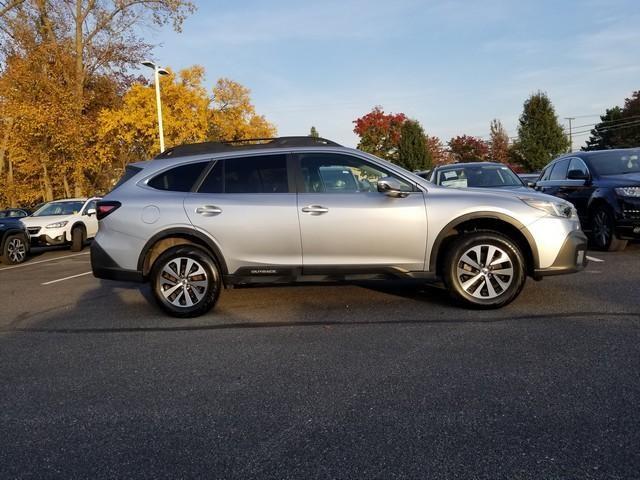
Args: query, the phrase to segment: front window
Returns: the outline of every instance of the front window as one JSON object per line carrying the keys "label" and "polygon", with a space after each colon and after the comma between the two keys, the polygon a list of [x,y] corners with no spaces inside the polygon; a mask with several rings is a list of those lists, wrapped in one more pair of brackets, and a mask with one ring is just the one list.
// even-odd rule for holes
{"label": "front window", "polygon": [[62,201],[58,202],[51,202],[46,204],[36,211],[33,215],[35,217],[59,215],[68,215],[77,214],[82,208],[85,202],[81,201]]}
{"label": "front window", "polygon": [[602,175],[620,175],[640,172],[640,149],[633,149],[635,150],[603,152],[588,156],[588,160],[597,174]]}
{"label": "front window", "polygon": [[[330,153],[326,154],[318,153],[300,154],[300,163],[303,185],[303,191],[307,193],[360,193],[377,192],[377,183],[380,178],[394,175],[361,159],[352,156]],[[402,191],[414,191],[413,187],[407,182],[394,176],[401,182]]]}
{"label": "front window", "polygon": [[501,165],[479,165],[475,166],[465,166],[450,168],[437,172],[437,184],[443,186],[457,188],[488,188],[519,187],[523,186],[522,180],[508,167]]}

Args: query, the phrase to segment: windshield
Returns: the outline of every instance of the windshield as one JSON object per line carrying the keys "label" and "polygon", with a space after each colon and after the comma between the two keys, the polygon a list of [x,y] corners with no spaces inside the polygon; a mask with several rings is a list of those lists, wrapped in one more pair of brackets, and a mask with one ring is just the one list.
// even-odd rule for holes
{"label": "windshield", "polygon": [[43,206],[39,209],[33,214],[34,217],[58,215],[69,215],[79,213],[85,203],[82,201],[65,201],[63,202],[54,202],[48,203]]}
{"label": "windshield", "polygon": [[597,174],[602,175],[616,175],[640,172],[640,148],[635,150],[603,152],[589,156],[588,161]]}
{"label": "windshield", "polygon": [[448,168],[437,172],[437,177],[436,182],[438,185],[457,188],[465,188],[469,187],[478,188],[486,188],[519,187],[524,185],[519,178],[509,167],[500,165],[479,165],[477,166],[465,166]]}

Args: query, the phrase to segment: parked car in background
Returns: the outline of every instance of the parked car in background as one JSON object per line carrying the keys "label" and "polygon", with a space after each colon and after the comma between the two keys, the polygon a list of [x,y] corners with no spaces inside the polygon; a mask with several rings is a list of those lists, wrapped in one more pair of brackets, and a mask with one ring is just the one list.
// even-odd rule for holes
{"label": "parked car in background", "polygon": [[20,218],[13,216],[0,217],[0,258],[4,264],[17,264],[25,261],[30,247],[29,236],[25,225],[21,222]]}
{"label": "parked car in background", "polygon": [[[172,147],[151,161],[129,164],[121,182],[96,206],[100,228],[90,250],[93,273],[97,278],[149,282],[157,303],[168,313],[181,318],[202,315],[216,305],[221,287],[255,283],[285,283],[392,278],[422,281],[442,279],[453,299],[464,305],[479,308],[498,308],[517,298],[528,276],[535,278],[579,271],[586,265],[586,240],[571,203],[529,190],[456,189],[439,187],[398,166],[361,151],[347,148],[327,140],[310,137],[287,137],[246,145],[235,143],[205,143]],[[511,170],[500,171],[502,179],[512,175]]]}
{"label": "parked car in background", "polygon": [[472,162],[466,163],[449,164],[437,167],[432,170],[429,177],[429,181],[439,186],[458,188],[493,188],[527,192],[531,192],[531,188],[529,188],[511,168],[504,164],[496,162]]}
{"label": "parked car in background", "polygon": [[545,167],[536,185],[539,191],[565,199],[575,205],[583,227],[587,232],[593,245],[599,249],[613,251],[625,249],[628,239],[640,239],[640,148],[570,153],[557,158]]}
{"label": "parked car in background", "polygon": [[9,208],[11,209],[0,210],[0,219],[9,218],[22,218],[27,216],[31,213],[29,210],[20,208]]}
{"label": "parked car in background", "polygon": [[433,169],[428,169],[430,170],[415,171],[414,173],[424,179],[429,180],[432,170]]}
{"label": "parked car in background", "polygon": [[98,222],[96,216],[96,203],[99,197],[92,198],[81,198],[58,200],[46,203],[32,214],[22,220],[27,227],[32,243],[40,245],[58,245],[71,244],[71,251],[80,251],[83,247],[86,240],[95,237],[98,229]]}

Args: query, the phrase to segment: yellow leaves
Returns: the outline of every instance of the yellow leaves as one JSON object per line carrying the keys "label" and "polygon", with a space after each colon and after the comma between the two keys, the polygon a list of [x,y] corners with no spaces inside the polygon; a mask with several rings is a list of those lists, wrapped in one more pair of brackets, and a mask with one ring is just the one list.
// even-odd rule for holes
{"label": "yellow leaves", "polygon": [[[205,72],[202,66],[194,66],[161,78],[161,93],[165,144],[168,146],[212,140],[230,140],[274,136],[277,129],[262,116],[257,115],[250,99],[250,91],[239,83],[226,79],[219,79],[213,90],[213,98],[209,97],[204,82]],[[103,110],[98,120],[99,139],[97,150],[102,159],[123,165],[128,162],[147,159],[159,153],[158,126],[154,85],[146,86],[134,84],[125,95],[120,108]]]}

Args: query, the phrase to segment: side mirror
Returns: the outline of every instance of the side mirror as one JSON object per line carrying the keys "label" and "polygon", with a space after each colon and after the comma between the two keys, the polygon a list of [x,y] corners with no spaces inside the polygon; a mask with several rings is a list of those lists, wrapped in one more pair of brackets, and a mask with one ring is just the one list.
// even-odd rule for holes
{"label": "side mirror", "polygon": [[586,181],[589,177],[588,176],[584,171],[575,169],[574,170],[570,170],[567,174],[567,179],[572,180],[582,180]]}
{"label": "side mirror", "polygon": [[95,215],[96,214],[96,210],[95,208],[91,208],[87,210],[86,214],[89,216]]}
{"label": "side mirror", "polygon": [[531,188],[535,188],[536,184],[536,182],[531,181],[527,181],[526,184],[527,187]]}
{"label": "side mirror", "polygon": [[402,185],[400,181],[395,178],[391,177],[383,177],[378,180],[377,184],[377,188],[378,192],[382,193],[388,196],[398,198],[403,198],[408,196],[408,192],[402,191]]}

